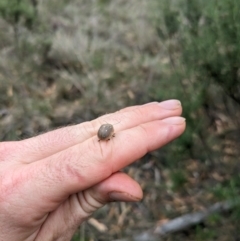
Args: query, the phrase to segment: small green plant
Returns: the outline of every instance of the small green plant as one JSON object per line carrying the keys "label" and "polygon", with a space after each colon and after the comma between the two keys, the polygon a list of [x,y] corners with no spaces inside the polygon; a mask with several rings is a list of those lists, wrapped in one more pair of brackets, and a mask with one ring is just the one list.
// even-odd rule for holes
{"label": "small green plant", "polygon": [[10,24],[11,24],[14,30],[15,38],[16,43],[18,43],[19,25],[22,24],[26,27],[30,29],[31,29],[36,18],[36,8],[37,6],[36,1],[22,0],[10,0],[12,1],[6,0],[1,0],[0,3],[0,14],[2,18]]}
{"label": "small green plant", "polygon": [[216,225],[221,221],[222,217],[220,214],[216,213],[211,215],[207,218],[206,224],[207,222],[207,225],[211,226],[215,226]]}
{"label": "small green plant", "polygon": [[238,199],[240,195],[240,176],[238,175],[236,176],[231,178],[230,180],[223,183],[219,184],[214,188],[213,189],[213,194],[218,198],[223,200],[234,199]]}
{"label": "small green plant", "polygon": [[172,189],[174,190],[178,190],[184,186],[184,185],[187,181],[187,180],[186,176],[182,170],[175,170],[177,171],[172,171],[170,175],[171,176],[172,184]]}
{"label": "small green plant", "polygon": [[195,230],[195,239],[193,240],[199,241],[210,240],[214,240],[217,236],[216,231],[211,229],[199,226],[197,226]]}

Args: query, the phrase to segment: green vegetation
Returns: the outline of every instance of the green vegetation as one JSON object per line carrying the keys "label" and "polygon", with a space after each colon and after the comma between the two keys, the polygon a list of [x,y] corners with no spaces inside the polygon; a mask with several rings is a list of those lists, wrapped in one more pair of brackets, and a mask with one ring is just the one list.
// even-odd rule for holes
{"label": "green vegetation", "polygon": [[[140,161],[125,170],[143,185],[145,197],[139,205],[129,204],[124,222],[118,219],[124,208],[115,203],[97,212],[94,217],[108,226],[109,232],[101,234],[87,223],[81,230],[81,239],[78,232],[73,240],[93,240],[97,237],[103,240],[113,240],[150,227],[159,220],[180,215],[206,207],[218,201],[239,198],[239,182],[240,106],[240,1],[232,0],[193,1],[189,0],[152,0],[114,1],[104,0],[86,1],[82,0],[40,1],[20,0],[0,0],[0,116],[1,140],[15,140],[24,138],[65,125],[83,122],[126,106],[173,98],[181,100],[187,124],[187,131],[180,138],[162,149],[149,154]],[[238,229],[239,207],[228,214],[211,218],[202,226],[192,229],[186,234],[174,236],[165,240],[236,240],[240,235]],[[153,164],[149,169],[143,168],[144,164],[149,162]]]}
{"label": "green vegetation", "polygon": [[196,239],[195,239],[196,241],[211,240],[215,240],[217,236],[216,231],[209,229],[205,229],[198,226],[196,229]]}
{"label": "green vegetation", "polygon": [[0,16],[12,26],[14,31],[15,42],[16,46],[18,45],[19,37],[19,30],[20,26],[23,26],[29,29],[33,27],[34,22],[36,21],[37,5],[35,0],[29,1],[31,0],[10,0],[12,1],[5,0],[1,0],[0,3]]}
{"label": "green vegetation", "polygon": [[181,188],[183,188],[184,185],[187,181],[186,177],[182,170],[178,170],[180,171],[172,171],[171,174],[172,186],[173,191],[175,191]]}

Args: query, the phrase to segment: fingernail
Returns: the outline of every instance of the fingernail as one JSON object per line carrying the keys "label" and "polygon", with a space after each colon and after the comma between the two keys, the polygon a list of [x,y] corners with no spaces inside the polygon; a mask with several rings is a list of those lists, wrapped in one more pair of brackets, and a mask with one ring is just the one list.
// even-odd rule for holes
{"label": "fingernail", "polygon": [[172,99],[174,100],[170,100],[164,101],[159,103],[160,106],[165,109],[170,110],[178,109],[181,105],[181,102],[178,100]]}
{"label": "fingernail", "polygon": [[172,117],[164,119],[161,121],[169,124],[174,124],[172,125],[176,124],[174,125],[183,124],[186,120],[186,119],[182,117]]}
{"label": "fingernail", "polygon": [[117,201],[132,202],[140,201],[142,199],[137,197],[131,195],[131,194],[124,192],[111,192],[110,194],[109,192],[109,197],[111,200],[112,201]]}
{"label": "fingernail", "polygon": [[154,102],[150,102],[143,105],[150,105],[160,103],[156,101]]}

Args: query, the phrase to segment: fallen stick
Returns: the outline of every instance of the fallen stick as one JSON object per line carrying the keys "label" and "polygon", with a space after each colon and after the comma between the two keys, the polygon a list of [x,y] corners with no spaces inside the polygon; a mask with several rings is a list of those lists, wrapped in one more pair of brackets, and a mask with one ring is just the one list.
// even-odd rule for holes
{"label": "fallen stick", "polygon": [[215,204],[211,206],[207,209],[203,211],[196,212],[178,217],[166,223],[143,232],[139,234],[135,235],[131,238],[128,238],[116,240],[113,241],[129,241],[127,240],[136,241],[161,241],[160,237],[162,237],[168,234],[177,232],[185,230],[192,226],[196,225],[203,222],[206,218],[215,213],[219,213],[228,211],[230,210],[240,202],[226,201],[224,202],[220,202]]}
{"label": "fallen stick", "polygon": [[206,210],[193,213],[184,215],[180,217],[174,219],[162,225],[155,228],[154,232],[155,234],[164,235],[184,230],[190,227],[198,224],[202,222],[209,216],[214,213],[222,212],[230,210],[233,206],[233,203],[229,201],[225,201],[227,202],[220,202],[215,204],[211,206],[207,209]]}

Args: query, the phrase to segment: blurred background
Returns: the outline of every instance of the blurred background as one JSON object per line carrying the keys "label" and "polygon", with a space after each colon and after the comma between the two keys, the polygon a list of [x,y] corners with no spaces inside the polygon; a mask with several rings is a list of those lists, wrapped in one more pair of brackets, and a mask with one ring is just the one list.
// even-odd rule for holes
{"label": "blurred background", "polygon": [[[187,129],[180,138],[160,150],[148,154],[124,170],[140,183],[144,191],[144,199],[139,203],[128,204],[124,203],[108,205],[95,213],[91,220],[82,225],[72,240],[77,241],[94,241],[123,240],[162,224],[182,215],[205,210],[212,205],[219,202],[239,199],[240,177],[239,153],[240,135],[240,0],[213,0],[209,1],[193,0],[71,0],[0,0],[0,141],[24,139],[62,126],[84,122],[127,106],[141,104],[151,101],[160,101],[172,98],[181,100],[184,111],[183,115],[187,120]],[[239,223],[240,217],[240,205],[235,205],[227,211],[214,213],[201,222],[186,229],[157,239],[166,241],[201,240],[240,241]]]}

